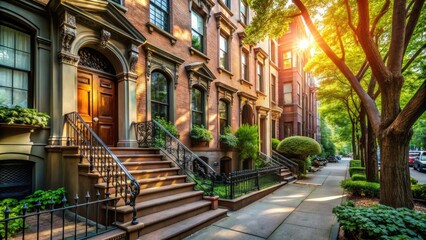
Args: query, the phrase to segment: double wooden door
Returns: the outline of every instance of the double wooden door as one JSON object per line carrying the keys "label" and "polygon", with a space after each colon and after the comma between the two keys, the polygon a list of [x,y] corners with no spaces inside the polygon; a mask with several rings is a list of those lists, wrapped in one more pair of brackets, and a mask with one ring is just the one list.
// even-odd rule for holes
{"label": "double wooden door", "polygon": [[95,132],[104,142],[107,146],[115,146],[116,144],[118,132],[117,121],[117,105],[116,82],[113,76],[93,71],[79,70],[78,73],[78,85],[77,89],[78,95],[78,112],[82,117],[85,122],[89,124]]}

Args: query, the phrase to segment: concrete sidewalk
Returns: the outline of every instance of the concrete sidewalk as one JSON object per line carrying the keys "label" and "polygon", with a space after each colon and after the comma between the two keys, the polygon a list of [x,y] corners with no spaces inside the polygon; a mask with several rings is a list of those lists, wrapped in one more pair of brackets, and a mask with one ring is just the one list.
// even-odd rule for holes
{"label": "concrete sidewalk", "polygon": [[331,228],[336,222],[336,218],[332,211],[335,206],[340,205],[344,198],[343,191],[340,187],[340,181],[346,178],[348,162],[343,160],[338,163],[330,163],[319,171],[312,174],[308,174],[306,179],[297,181],[296,183],[286,185],[267,196],[235,212],[228,212],[228,217],[221,220],[208,227],[201,230],[186,238],[187,239],[213,239],[217,240],[222,239],[242,240],[257,239],[274,239],[278,240],[287,239],[295,239],[300,240],[307,239],[312,240],[329,239]]}

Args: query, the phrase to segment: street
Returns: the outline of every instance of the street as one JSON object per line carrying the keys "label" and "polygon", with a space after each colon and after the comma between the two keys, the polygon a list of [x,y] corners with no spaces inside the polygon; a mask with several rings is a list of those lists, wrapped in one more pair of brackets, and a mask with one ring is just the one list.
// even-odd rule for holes
{"label": "street", "polygon": [[410,176],[418,180],[419,182],[417,183],[422,184],[426,184],[426,172],[421,172],[415,171],[411,166],[410,169]]}

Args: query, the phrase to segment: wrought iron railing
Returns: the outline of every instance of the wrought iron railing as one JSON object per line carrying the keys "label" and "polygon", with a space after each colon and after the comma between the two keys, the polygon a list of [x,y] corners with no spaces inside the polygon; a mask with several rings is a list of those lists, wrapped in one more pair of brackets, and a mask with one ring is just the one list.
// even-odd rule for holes
{"label": "wrought iron railing", "polygon": [[259,161],[263,162],[266,166],[271,167],[276,166],[280,167],[284,167],[285,165],[271,157],[262,152],[259,152],[258,159],[259,157]]}
{"label": "wrought iron railing", "polygon": [[194,182],[196,184],[195,188],[198,190],[204,191],[205,195],[214,195],[214,185],[217,174],[214,169],[190,150],[164,127],[153,119],[152,121],[135,123],[136,138],[140,147],[156,147],[164,149],[166,153],[170,155],[181,171],[180,173],[187,175],[187,180]]}
{"label": "wrought iron railing", "polygon": [[258,191],[267,187],[275,185],[281,182],[280,175],[281,166],[270,166],[262,168],[238,171],[231,172],[224,180],[226,180],[216,186],[218,194],[222,198],[229,199],[233,199],[254,191]]}
{"label": "wrought iron railing", "polygon": [[298,163],[293,160],[290,159],[275,151],[272,151],[272,155],[271,157],[277,162],[278,162],[283,165],[289,168],[291,172],[295,173],[293,174],[298,174],[299,172],[299,167]]}
{"label": "wrought iron railing", "polygon": [[97,171],[105,182],[106,184],[106,190],[105,194],[107,198],[110,196],[110,188],[114,189],[115,196],[121,196],[124,200],[125,204],[131,206],[133,209],[133,215],[132,224],[137,224],[136,198],[140,192],[140,187],[138,181],[131,175],[120,161],[81,117],[78,113],[74,112],[65,115],[65,122],[67,126],[67,145],[74,146],[78,146],[81,160],[86,159],[89,163],[91,172]]}
{"label": "wrought iron railing", "polygon": [[[73,201],[69,202],[64,195],[61,205],[55,208],[55,204],[52,197],[50,202],[45,204],[47,209],[42,211],[42,205],[40,199],[33,209],[29,209],[25,203],[19,208],[19,212],[12,211],[7,205],[3,213],[4,218],[0,219],[0,229],[3,227],[0,233],[0,240],[5,239],[16,239],[20,238],[25,239],[87,239],[104,233],[116,229],[116,227],[110,226],[108,216],[117,216],[110,213],[115,209],[110,207],[117,200],[114,198],[108,198],[102,199],[98,191],[95,199],[92,199],[88,192],[79,202],[79,196],[75,195]],[[90,215],[93,220],[88,220]],[[89,211],[93,211],[93,214],[89,214]],[[73,202],[73,206],[68,204]],[[102,210],[101,206],[105,206]],[[115,218],[111,221],[115,221]]]}

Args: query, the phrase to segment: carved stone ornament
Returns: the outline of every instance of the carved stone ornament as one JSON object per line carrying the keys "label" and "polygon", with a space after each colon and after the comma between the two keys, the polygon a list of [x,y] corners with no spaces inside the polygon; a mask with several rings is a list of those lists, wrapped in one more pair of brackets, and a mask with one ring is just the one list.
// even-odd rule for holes
{"label": "carved stone ornament", "polygon": [[101,42],[100,44],[102,48],[106,48],[106,47],[111,36],[111,33],[108,31],[104,29],[102,29],[101,32],[100,39],[101,37]]}
{"label": "carved stone ornament", "polygon": [[71,46],[76,37],[76,23],[75,16],[72,15],[66,12],[65,12],[63,16],[63,20],[59,28],[59,30],[61,38],[61,51],[68,52],[70,52]]}
{"label": "carved stone ornament", "polygon": [[129,52],[129,67],[131,72],[135,72],[137,62],[138,62],[139,55],[139,51],[137,46],[133,44],[132,44],[130,49]]}
{"label": "carved stone ornament", "polygon": [[78,63],[80,58],[79,57],[79,56],[74,55],[70,53],[61,51],[57,54],[59,63],[64,64],[72,65],[73,66],[77,66]]}
{"label": "carved stone ornament", "polygon": [[83,48],[78,51],[78,54],[80,58],[79,65],[102,71],[108,73],[116,75],[115,74],[115,70],[113,66],[105,56],[95,50],[94,50],[90,48]]}
{"label": "carved stone ornament", "polygon": [[152,52],[150,51],[147,52],[146,63],[146,76],[148,81],[149,81],[151,73],[152,61],[153,59]]}

